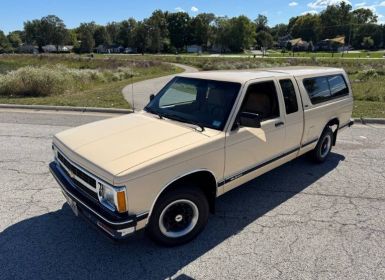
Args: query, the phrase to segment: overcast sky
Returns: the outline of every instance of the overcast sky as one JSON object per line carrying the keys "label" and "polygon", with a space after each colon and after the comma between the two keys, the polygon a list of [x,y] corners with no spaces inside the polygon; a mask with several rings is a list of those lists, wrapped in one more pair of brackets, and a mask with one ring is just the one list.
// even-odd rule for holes
{"label": "overcast sky", "polygon": [[[146,0],[125,0],[116,1],[96,0],[39,0],[35,1],[27,0],[0,0],[0,29],[7,33],[13,30],[22,29],[24,21],[43,17],[49,14],[53,14],[58,16],[63,19],[68,28],[72,28],[77,26],[82,22],[94,21],[99,24],[105,24],[112,21],[119,21],[133,17],[138,20],[148,17],[156,9],[171,11],[184,11],[193,16],[201,12],[208,12],[213,13],[219,16],[231,16],[245,15],[254,20],[258,14],[263,14],[267,16],[269,20],[269,25],[274,25],[278,23],[287,23],[290,17],[309,12],[313,13],[317,13],[327,6],[327,4],[337,3],[342,0],[271,0],[267,1],[257,0]],[[369,8],[376,12],[381,23],[385,23],[385,1],[361,0],[344,1],[350,3],[354,9],[361,7]]]}

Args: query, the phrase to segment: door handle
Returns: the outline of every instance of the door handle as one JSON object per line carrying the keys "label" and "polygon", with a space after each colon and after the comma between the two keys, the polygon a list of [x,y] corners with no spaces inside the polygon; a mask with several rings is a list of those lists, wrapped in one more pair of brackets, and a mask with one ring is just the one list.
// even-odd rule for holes
{"label": "door handle", "polygon": [[277,122],[276,124],[275,122],[275,127],[278,127],[284,125],[284,122]]}

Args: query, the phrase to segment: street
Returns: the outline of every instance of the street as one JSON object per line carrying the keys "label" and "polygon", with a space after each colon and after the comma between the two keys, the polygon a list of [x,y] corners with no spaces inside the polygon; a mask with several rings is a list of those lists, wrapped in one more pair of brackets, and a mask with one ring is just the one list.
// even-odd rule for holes
{"label": "street", "polygon": [[385,126],[357,124],[341,133],[331,155],[324,164],[314,164],[305,156],[284,165],[218,198],[216,215],[210,215],[208,226],[196,240],[181,247],[165,248],[157,246],[141,232],[132,236],[123,243],[113,243],[80,218],[75,217],[47,168],[52,158],[51,141],[53,134],[71,127],[113,116],[93,113],[71,113],[0,110],[0,279],[166,279],[269,279],[385,279]]}

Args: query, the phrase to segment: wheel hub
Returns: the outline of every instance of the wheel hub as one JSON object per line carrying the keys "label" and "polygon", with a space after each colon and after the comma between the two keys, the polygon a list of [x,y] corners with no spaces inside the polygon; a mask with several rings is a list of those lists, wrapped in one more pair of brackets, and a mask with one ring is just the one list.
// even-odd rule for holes
{"label": "wheel hub", "polygon": [[183,220],[183,216],[181,214],[177,214],[179,215],[176,215],[175,220],[177,222],[181,222]]}

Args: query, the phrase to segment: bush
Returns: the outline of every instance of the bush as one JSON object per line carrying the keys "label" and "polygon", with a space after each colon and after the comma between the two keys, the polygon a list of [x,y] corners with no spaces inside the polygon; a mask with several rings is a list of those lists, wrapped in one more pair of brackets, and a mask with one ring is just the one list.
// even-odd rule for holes
{"label": "bush", "polygon": [[104,83],[114,81],[118,81],[130,78],[133,74],[131,68],[123,67],[116,70],[80,69],[68,68],[62,65],[56,65],[52,66],[47,66],[37,67],[29,66],[23,67],[0,76],[0,96],[18,97],[35,96],[48,96],[60,94],[66,91],[79,88],[83,88],[92,83]]}
{"label": "bush", "polygon": [[361,81],[366,81],[372,78],[376,78],[378,75],[378,74],[375,69],[371,68],[357,72],[357,79]]}

